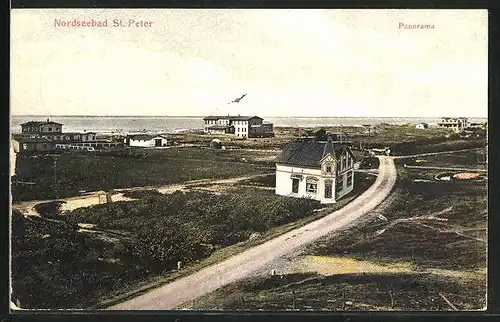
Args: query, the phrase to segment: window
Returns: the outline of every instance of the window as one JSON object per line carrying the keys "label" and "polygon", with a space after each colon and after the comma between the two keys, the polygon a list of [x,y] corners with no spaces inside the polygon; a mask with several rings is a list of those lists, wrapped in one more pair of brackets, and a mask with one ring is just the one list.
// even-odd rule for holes
{"label": "window", "polygon": [[339,176],[337,179],[336,186],[336,190],[338,191],[343,189],[343,176]]}
{"label": "window", "polygon": [[325,188],[324,197],[327,198],[332,198],[332,180],[326,180],[325,183]]}
{"label": "window", "polygon": [[297,178],[292,178],[292,193],[298,193],[299,187],[299,179]]}
{"label": "window", "polygon": [[318,181],[316,178],[312,177],[306,179],[306,191],[309,193],[316,194],[317,192]]}
{"label": "window", "polygon": [[51,132],[52,130],[51,126],[50,128],[49,126],[48,131]]}
{"label": "window", "polygon": [[352,185],[353,179],[353,173],[351,170],[347,175],[347,185],[348,187]]}

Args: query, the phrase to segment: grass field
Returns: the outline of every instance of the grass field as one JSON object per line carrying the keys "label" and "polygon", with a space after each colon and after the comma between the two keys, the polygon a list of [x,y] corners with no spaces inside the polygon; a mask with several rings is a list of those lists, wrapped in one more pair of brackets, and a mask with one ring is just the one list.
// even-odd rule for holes
{"label": "grass field", "polygon": [[465,283],[458,279],[431,274],[405,273],[392,274],[382,273],[358,273],[323,276],[312,273],[297,273],[282,276],[261,278],[251,278],[224,288],[224,292],[215,292],[194,301],[194,309],[239,311],[237,310],[309,311],[415,311],[453,311],[438,293],[440,293],[453,303],[459,310],[472,310],[484,307],[485,286],[484,282],[474,283]]}
{"label": "grass field", "polygon": [[[13,179],[12,191],[14,200],[45,199],[78,195],[79,191],[84,190],[89,191],[152,185],[161,185],[199,179],[215,179],[270,172],[274,169],[272,161],[273,155],[251,151],[229,151],[194,148],[174,148],[157,150],[136,149],[110,152],[86,153],[72,153],[25,155],[20,154],[17,158],[17,174]],[[32,182],[34,184],[23,184],[19,181],[26,182]]]}
{"label": "grass field", "polygon": [[415,158],[405,159],[404,163],[408,165],[428,166],[437,167],[450,167],[478,169],[486,169],[486,157],[485,152],[482,148],[477,150],[469,151],[462,152],[458,154],[444,154],[421,157]]}
{"label": "grass field", "polygon": [[[402,125],[378,124],[369,129],[361,127],[324,127],[327,131],[336,132],[346,132],[348,135],[348,140],[354,148],[380,148],[389,147],[394,155],[403,155],[451,150],[456,150],[479,147],[483,147],[487,144],[485,136],[473,139],[462,139],[456,134],[445,129],[435,128],[429,128],[424,130],[416,129],[414,124]],[[287,136],[292,136],[297,130],[292,128],[280,128],[277,132],[277,137],[280,137],[280,132]]]}
{"label": "grass field", "polygon": [[[485,307],[486,282],[487,200],[486,183],[477,184],[471,183],[453,184],[435,181],[427,182],[415,182],[415,178],[428,178],[433,176],[421,171],[402,168],[403,160],[397,160],[399,178],[390,202],[380,209],[376,209],[372,216],[343,232],[337,233],[321,240],[300,254],[291,262],[280,269],[282,275],[276,279],[269,276],[249,279],[221,289],[196,301],[194,308],[215,309],[262,309],[285,310],[289,309],[340,310],[454,310],[442,297],[440,292],[460,310],[479,310]],[[456,166],[462,162],[474,167],[474,156],[457,154],[432,158],[444,166]],[[393,299],[392,303],[388,291],[392,292]]]}
{"label": "grass field", "polygon": [[[26,218],[16,212],[13,216],[13,275],[15,294],[24,308],[82,308],[94,304],[106,294],[121,292],[155,275],[160,275],[175,268],[177,261],[182,261],[184,265],[204,259],[217,250],[246,240],[254,233],[261,234],[275,227],[312,215],[320,203],[309,200],[260,194],[254,191],[241,194],[218,196],[201,193],[176,193],[169,195],[150,195],[136,201],[124,202],[78,209],[60,218],[63,222]],[[45,209],[55,208],[50,204]],[[52,214],[49,218],[58,218]]]}
{"label": "grass field", "polygon": [[[77,209],[63,216],[57,216],[58,203],[42,204],[36,209],[51,221],[34,218],[26,218],[16,212],[13,216],[13,267],[14,295],[24,308],[86,308],[131,291],[173,278],[179,274],[175,269],[177,261],[182,261],[187,270],[219,261],[252,246],[325,215],[335,208],[322,209],[316,201],[278,196],[271,191],[258,189],[258,185],[270,186],[273,175],[263,180],[253,179],[257,185],[254,189],[239,185],[229,186],[224,194],[219,196],[197,192],[178,193],[162,195],[154,191],[133,192],[130,196],[138,200]],[[333,207],[340,208],[372,184],[375,177],[359,173],[355,191]]]}

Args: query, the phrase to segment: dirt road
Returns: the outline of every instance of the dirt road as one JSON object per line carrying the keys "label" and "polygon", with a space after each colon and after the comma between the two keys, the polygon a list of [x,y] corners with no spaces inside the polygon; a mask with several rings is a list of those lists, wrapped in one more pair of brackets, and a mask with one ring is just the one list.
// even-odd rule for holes
{"label": "dirt road", "polygon": [[394,156],[392,157],[395,159],[401,159],[410,158],[421,157],[437,155],[444,154],[448,154],[465,152],[472,151],[481,150],[484,148],[472,148],[468,149],[454,150],[437,152],[423,153],[410,155]]}
{"label": "dirt road", "polygon": [[475,168],[466,168],[448,167],[428,166],[410,166],[405,164],[404,166],[405,168],[414,169],[436,170],[451,171],[459,171],[478,172],[487,172],[489,171],[485,169]]}
{"label": "dirt road", "polygon": [[108,310],[165,310],[174,309],[181,306],[185,303],[211,292],[225,285],[232,283],[249,275],[273,261],[293,252],[303,246],[309,244],[333,231],[337,230],[371,211],[389,195],[396,181],[396,169],[392,158],[380,155],[379,175],[373,185],[353,201],[343,208],[307,225],[284,234],[276,238],[234,256],[218,264],[203,269],[198,272],[160,287],[147,293],[108,308]]}

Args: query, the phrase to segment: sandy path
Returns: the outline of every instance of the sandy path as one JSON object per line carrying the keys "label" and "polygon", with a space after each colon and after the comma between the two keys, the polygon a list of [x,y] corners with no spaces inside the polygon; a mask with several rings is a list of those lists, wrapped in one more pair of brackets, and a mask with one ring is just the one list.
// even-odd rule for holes
{"label": "sandy path", "polygon": [[[94,191],[81,196],[59,199],[37,200],[13,203],[13,207],[26,215],[37,216],[39,215],[35,209],[36,204],[45,203],[55,201],[60,201],[64,202],[61,206],[61,211],[71,211],[79,208],[88,207],[99,204],[99,195],[104,194],[104,191]],[[111,198],[113,202],[120,201],[129,201],[133,200],[132,198],[124,197],[122,192],[132,190],[155,190],[165,194],[181,190],[191,186],[201,185],[224,184],[230,184],[249,179],[264,176],[270,175],[270,173],[262,174],[229,178],[230,179],[212,180],[200,180],[177,184],[173,184],[160,187],[156,186],[132,187],[131,188],[115,189],[113,190],[121,193],[114,194]]]}
{"label": "sandy path", "polygon": [[340,229],[371,211],[389,195],[396,181],[396,170],[392,157],[379,156],[380,163],[379,170],[379,175],[372,186],[345,207],[300,228],[291,231],[260,245],[247,250],[222,262],[203,269],[193,274],[160,287],[147,293],[108,308],[110,310],[163,310],[174,309],[189,301],[209,293],[223,286],[239,280],[257,271],[261,268],[285,255],[290,254],[305,245],[309,244],[333,231]]}
{"label": "sandy path", "polygon": [[434,155],[447,154],[456,153],[465,152],[469,151],[482,150],[482,148],[471,148],[469,149],[455,150],[436,152],[425,153],[409,155],[397,156],[392,157],[395,159],[397,159],[411,158],[418,157],[432,156]]}

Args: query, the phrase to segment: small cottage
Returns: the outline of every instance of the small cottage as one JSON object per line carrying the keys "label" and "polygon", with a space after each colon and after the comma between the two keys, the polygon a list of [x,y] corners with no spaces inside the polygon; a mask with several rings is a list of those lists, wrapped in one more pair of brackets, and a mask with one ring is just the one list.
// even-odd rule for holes
{"label": "small cottage", "polygon": [[350,148],[346,145],[333,142],[329,137],[327,141],[297,141],[289,143],[283,150],[276,160],[276,186],[275,190],[276,194],[286,196],[311,198],[319,201],[322,203],[334,203],[354,189],[354,168],[355,158]]}
{"label": "small cottage", "polygon": [[38,152],[51,151],[55,149],[55,144],[48,139],[44,138],[34,137],[24,137],[20,136],[12,139],[12,146],[15,153],[32,152]]}
{"label": "small cottage", "polygon": [[426,123],[419,123],[417,124],[416,125],[416,129],[426,129],[428,128],[428,124]]}
{"label": "small cottage", "polygon": [[127,146],[134,147],[163,147],[168,145],[168,141],[167,138],[161,135],[154,135],[140,134],[135,135],[129,135],[125,138],[124,142]]}

